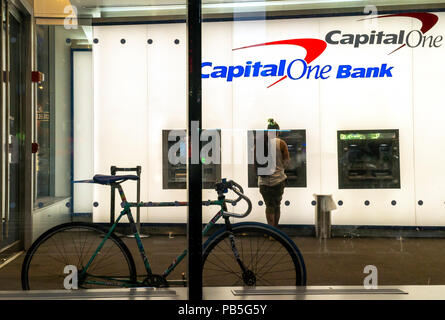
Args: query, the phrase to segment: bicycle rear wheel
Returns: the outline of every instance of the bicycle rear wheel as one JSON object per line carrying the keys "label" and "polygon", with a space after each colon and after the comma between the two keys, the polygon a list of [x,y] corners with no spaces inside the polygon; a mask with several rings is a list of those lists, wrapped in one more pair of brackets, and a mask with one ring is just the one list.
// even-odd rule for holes
{"label": "bicycle rear wheel", "polygon": [[234,255],[229,237],[230,233],[223,228],[206,241],[203,254],[203,286],[299,286],[306,285],[306,272],[303,257],[292,240],[283,233],[277,229],[265,224],[246,222],[232,225],[232,230],[235,240],[235,247],[247,271],[243,272]]}
{"label": "bicycle rear wheel", "polygon": [[78,281],[78,288],[103,288],[130,287],[136,285],[136,268],[131,254],[123,241],[113,234],[109,237],[102,248],[97,254],[88,269],[84,277],[81,277],[82,271],[95,252],[107,233],[107,231],[93,224],[79,222],[77,223],[68,223],[57,226],[45,232],[34,242],[28,251],[22,265],[22,289],[27,290],[49,290],[66,289],[65,278],[70,274],[65,274],[65,267],[70,265],[77,267]]}

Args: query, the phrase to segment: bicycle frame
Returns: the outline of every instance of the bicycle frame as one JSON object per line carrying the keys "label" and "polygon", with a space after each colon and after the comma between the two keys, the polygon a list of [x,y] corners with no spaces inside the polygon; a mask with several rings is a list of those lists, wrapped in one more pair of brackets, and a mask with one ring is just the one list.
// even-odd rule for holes
{"label": "bicycle frame", "polygon": [[[187,206],[188,202],[145,202],[135,203],[127,202],[125,194],[121,185],[116,183],[113,187],[116,187],[120,195],[122,201],[123,209],[120,214],[103,239],[79,275],[80,280],[85,277],[88,269],[106,242],[114,231],[120,220],[125,216],[128,218],[131,231],[136,241],[139,252],[143,261],[147,276],[152,274],[152,270],[144,247],[131,211],[131,207],[168,207]],[[224,210],[226,210],[225,201],[225,197],[223,196],[214,201],[203,201],[203,205],[207,206],[214,205],[220,206],[220,210],[218,212],[208,223],[201,232],[204,237],[208,232],[223,215]],[[182,253],[177,256],[166,270],[161,274],[165,279],[181,262],[187,254],[187,248]],[[122,280],[111,277],[101,277],[95,276],[93,277],[117,281],[132,286],[129,280]],[[101,284],[100,282],[94,281],[85,281],[88,283]],[[228,224],[230,219],[225,219]]]}

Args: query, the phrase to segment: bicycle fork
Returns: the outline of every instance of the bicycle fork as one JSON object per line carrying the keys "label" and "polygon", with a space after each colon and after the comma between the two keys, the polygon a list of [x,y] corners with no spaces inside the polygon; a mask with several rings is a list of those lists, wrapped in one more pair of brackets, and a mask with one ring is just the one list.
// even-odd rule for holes
{"label": "bicycle fork", "polygon": [[233,234],[231,225],[229,221],[229,217],[225,217],[226,226],[227,230],[229,233],[229,238],[231,246],[231,249],[238,264],[241,269],[242,273],[242,279],[245,285],[250,286],[254,286],[256,283],[256,278],[254,273],[244,265],[243,261],[242,261],[238,251],[236,247],[235,238],[234,234]]}

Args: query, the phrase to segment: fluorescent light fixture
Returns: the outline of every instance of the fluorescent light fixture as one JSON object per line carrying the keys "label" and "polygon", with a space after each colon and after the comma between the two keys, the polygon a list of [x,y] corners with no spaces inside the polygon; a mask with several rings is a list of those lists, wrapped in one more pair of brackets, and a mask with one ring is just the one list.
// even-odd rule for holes
{"label": "fluorescent light fixture", "polygon": [[[333,0],[320,0],[316,1],[310,0],[285,0],[281,1],[277,0],[278,1],[251,1],[243,2],[221,3],[213,3],[203,4],[201,8],[206,9],[238,8],[265,7],[290,6],[294,5],[313,4],[322,4],[344,2],[363,2],[363,0],[347,0],[343,1]],[[124,12],[147,11],[157,11],[180,10],[186,10],[186,5],[165,5],[163,6],[157,5],[153,6],[137,6],[107,7],[99,8],[103,12]]]}
{"label": "fluorescent light fixture", "polygon": [[263,7],[286,6],[307,4],[322,4],[326,3],[347,2],[362,2],[362,0],[348,0],[344,1],[332,0],[320,0],[316,1],[310,0],[285,0],[281,1],[263,1],[241,2],[227,3],[205,4],[202,5],[203,8],[236,8],[259,7]]}
{"label": "fluorescent light fixture", "polygon": [[101,13],[102,12],[124,12],[145,11],[154,11],[175,10],[185,10],[187,6],[183,5],[166,5],[164,6],[141,6],[123,7],[125,6],[119,7],[106,7],[100,8]]}

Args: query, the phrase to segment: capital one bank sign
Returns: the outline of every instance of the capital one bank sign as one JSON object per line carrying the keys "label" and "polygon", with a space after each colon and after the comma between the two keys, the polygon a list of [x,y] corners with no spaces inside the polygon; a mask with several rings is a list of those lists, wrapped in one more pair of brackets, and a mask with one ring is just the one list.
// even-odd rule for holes
{"label": "capital one bank sign", "polygon": [[[441,47],[443,38],[442,34],[434,34],[434,28],[440,18],[435,14],[422,12],[381,15],[357,20],[356,22],[374,19],[393,19],[394,23],[400,19],[411,19],[420,25],[420,29],[401,29],[396,33],[379,30],[371,30],[366,33],[353,33],[336,28],[326,33],[323,39],[317,38],[300,38],[279,40],[249,45],[232,49],[234,53],[240,50],[247,50],[260,47],[264,49],[271,46],[285,46],[287,50],[291,50],[292,46],[303,47],[306,52],[305,57],[297,57],[291,60],[277,57],[275,61],[247,60],[243,64],[233,65],[223,64],[205,60],[202,64],[202,79],[221,79],[227,82],[232,82],[239,78],[264,78],[268,80],[267,88],[271,88],[286,79],[293,80],[303,80],[316,79],[325,80],[333,78],[340,79],[392,78],[397,71],[397,67],[388,63],[373,64],[369,61],[365,61],[360,65],[350,65],[346,56],[345,63],[334,66],[330,64],[319,65],[316,60],[327,51],[328,46],[336,47],[345,46],[351,49],[350,55],[359,55],[358,49],[366,50],[366,46],[378,46],[382,48],[382,56],[389,56],[406,47],[405,50],[409,49],[426,48],[433,50]],[[388,47],[392,48],[388,53]]]}

